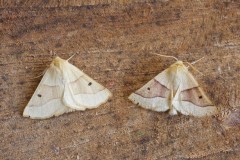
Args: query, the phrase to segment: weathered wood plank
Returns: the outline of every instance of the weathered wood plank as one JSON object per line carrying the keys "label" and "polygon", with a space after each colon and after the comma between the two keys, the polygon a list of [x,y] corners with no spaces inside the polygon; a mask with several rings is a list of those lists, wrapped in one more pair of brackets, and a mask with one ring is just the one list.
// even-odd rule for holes
{"label": "weathered wood plank", "polygon": [[[0,121],[1,125],[0,134],[0,159],[185,159],[189,158],[216,159],[238,159],[239,154],[240,129],[236,128],[224,131],[215,118],[197,118],[180,115],[171,117],[164,113],[151,112],[137,107],[127,100],[129,94],[140,87],[171,64],[173,60],[155,56],[153,52],[175,56],[182,60],[191,62],[204,56],[205,58],[194,66],[205,75],[194,74],[214,103],[220,108],[240,107],[239,85],[240,79],[240,31],[239,2],[214,0],[208,1],[140,1],[102,1],[104,0],[84,2],[80,0],[70,1],[1,1],[0,2],[0,35]],[[43,72],[54,56],[53,52],[65,59],[78,52],[71,62],[112,91],[114,96],[111,101],[96,109],[83,112],[76,112],[41,121],[21,117],[22,111],[33,93],[41,78],[35,78]]]}

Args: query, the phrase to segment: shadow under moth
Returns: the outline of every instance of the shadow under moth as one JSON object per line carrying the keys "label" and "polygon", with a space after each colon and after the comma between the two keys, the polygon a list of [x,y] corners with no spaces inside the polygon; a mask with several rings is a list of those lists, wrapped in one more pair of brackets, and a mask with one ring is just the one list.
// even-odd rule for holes
{"label": "shadow under moth", "polygon": [[56,57],[52,62],[49,67],[46,71],[42,79],[29,102],[25,108],[23,114],[24,117],[29,117],[33,119],[43,119],[61,115],[61,114],[78,110],[84,111],[85,109],[89,109],[96,108],[107,101],[110,96],[112,95],[110,91],[95,81],[76,67],[68,62],[71,57],[67,60]]}
{"label": "shadow under moth", "polygon": [[[169,115],[176,115],[180,112],[185,115],[199,116],[199,117],[203,116],[207,116],[211,115],[216,114],[217,110],[216,108],[208,98],[195,79],[192,74],[188,71],[188,67],[181,61],[174,57],[177,61],[168,68],[163,71],[151,80],[141,88],[136,91],[129,96],[129,99],[134,103],[139,105],[144,108],[159,112],[163,112],[169,110]],[[190,65],[197,62],[187,63]],[[164,56],[167,57],[173,57],[171,56]]]}

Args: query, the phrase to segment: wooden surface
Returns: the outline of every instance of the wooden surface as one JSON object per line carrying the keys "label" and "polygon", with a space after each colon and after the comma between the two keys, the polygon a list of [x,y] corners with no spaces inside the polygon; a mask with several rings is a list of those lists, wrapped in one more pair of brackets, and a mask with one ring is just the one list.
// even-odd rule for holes
{"label": "wooden surface", "polygon": [[[93,0],[88,2],[79,0],[71,1],[22,1],[12,1],[0,0],[0,7],[0,124],[0,159],[18,160],[27,159],[84,159],[150,159],[209,159],[224,160],[240,159],[240,129],[236,127],[225,131],[214,117],[202,118],[181,115],[172,117],[165,113],[159,113],[145,110],[132,104],[127,98],[129,94],[142,86],[160,72],[174,62],[174,60],[153,55],[150,53],[158,53],[176,56],[181,60],[191,62],[204,56],[205,58],[194,66],[205,75],[204,76],[192,71],[210,98],[218,108],[240,107],[240,9],[240,2],[231,0],[187,1],[176,0],[172,1],[165,0],[153,1],[115,1]],[[75,52],[79,53],[70,61],[93,78],[108,88],[114,95],[111,100],[97,109],[71,113],[58,117],[45,120],[33,120],[22,117],[22,112],[41,79],[36,77],[42,74],[55,55],[68,59]]]}

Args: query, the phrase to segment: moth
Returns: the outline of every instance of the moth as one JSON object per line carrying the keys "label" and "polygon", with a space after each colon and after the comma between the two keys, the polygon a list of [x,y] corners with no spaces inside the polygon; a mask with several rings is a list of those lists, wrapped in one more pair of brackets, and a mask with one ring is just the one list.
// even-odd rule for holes
{"label": "moth", "polygon": [[78,110],[83,111],[86,109],[96,108],[107,101],[112,95],[110,91],[95,81],[83,72],[73,65],[68,62],[71,57],[67,60],[61,59],[60,57],[56,57],[52,62],[49,67],[46,71],[43,77],[33,95],[29,102],[25,108],[23,114],[24,117],[29,117],[33,119],[44,119],[49,118],[53,116],[58,116],[64,113],[70,112]]}
{"label": "moth", "polygon": [[[159,112],[163,112],[169,110],[169,115],[177,115],[179,112],[185,115],[189,115],[201,117],[202,116],[214,115],[217,111],[216,107],[215,107],[206,95],[193,76],[188,70],[188,67],[184,65],[184,62],[180,61],[174,57],[177,61],[168,68],[163,71],[151,80],[141,88],[136,91],[129,96],[129,99],[134,103],[139,105],[144,108]],[[169,57],[168,55],[164,57]],[[192,65],[189,63],[190,67]],[[193,62],[193,64],[197,62]]]}

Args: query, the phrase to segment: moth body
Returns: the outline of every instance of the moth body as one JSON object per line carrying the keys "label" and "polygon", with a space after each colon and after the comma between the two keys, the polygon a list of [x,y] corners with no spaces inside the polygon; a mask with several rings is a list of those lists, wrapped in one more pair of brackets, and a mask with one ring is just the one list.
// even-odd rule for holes
{"label": "moth body", "polygon": [[197,82],[192,75],[188,70],[188,67],[185,66],[182,61],[177,61],[168,68],[166,69],[151,80],[145,85],[129,96],[129,98],[133,103],[138,104],[142,107],[148,109],[156,111],[161,112],[169,110],[169,115],[177,115],[178,111],[185,115],[202,116],[211,115],[216,113],[216,108],[207,97]]}

